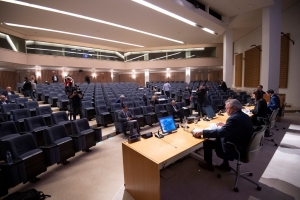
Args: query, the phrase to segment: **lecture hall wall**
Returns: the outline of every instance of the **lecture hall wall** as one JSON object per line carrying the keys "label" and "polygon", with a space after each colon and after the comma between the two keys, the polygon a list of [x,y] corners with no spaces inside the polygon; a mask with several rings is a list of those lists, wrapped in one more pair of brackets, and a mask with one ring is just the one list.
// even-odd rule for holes
{"label": "lecture hall wall", "polygon": [[[296,19],[300,18],[300,1],[282,12],[281,30],[285,33],[290,33],[291,39],[295,41],[295,44],[290,43],[289,56],[288,82],[287,88],[279,88],[279,94],[286,94],[286,102],[293,105],[293,106],[300,107],[300,94],[299,90],[300,78],[299,80],[300,74],[300,28],[299,23]],[[258,45],[262,45],[262,27],[260,26],[255,30],[250,33],[234,43],[234,52],[243,53],[247,50],[250,49],[250,45],[254,44]],[[242,87],[241,89],[251,92],[255,88],[248,88]],[[266,75],[261,74],[261,79]],[[266,90],[269,88],[263,88]],[[242,79],[242,84],[244,81]]]}

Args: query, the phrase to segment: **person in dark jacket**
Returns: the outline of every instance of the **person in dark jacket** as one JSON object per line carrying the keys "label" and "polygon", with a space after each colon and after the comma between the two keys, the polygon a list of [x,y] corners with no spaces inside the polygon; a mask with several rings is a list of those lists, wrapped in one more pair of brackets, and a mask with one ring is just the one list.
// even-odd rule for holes
{"label": "person in dark jacket", "polygon": [[221,85],[220,83],[220,89],[222,89],[225,93],[227,91],[227,87],[226,83],[222,80],[220,80]]}
{"label": "person in dark jacket", "polygon": [[52,79],[53,83],[57,83],[59,80],[57,75],[53,75],[55,76],[52,76]]}
{"label": "person in dark jacket", "polygon": [[274,91],[273,89],[269,89],[267,92],[267,93],[270,97],[270,103],[269,101],[267,105],[268,109],[268,113],[270,114],[275,110],[278,108],[280,108],[280,101],[279,97],[275,94],[274,95]]}
{"label": "person in dark jacket", "polygon": [[3,91],[2,96],[3,94],[6,98],[8,95],[15,94],[14,91],[13,92],[10,86],[8,86],[7,88],[6,86],[6,91]]}
{"label": "person in dark jacket", "polygon": [[205,100],[207,92],[203,87],[202,85],[200,86],[199,87],[196,93],[198,97],[197,102],[197,104],[198,116],[201,117],[200,113],[202,113],[202,117],[204,117],[203,106],[203,104]]}
{"label": "person in dark jacket", "polygon": [[253,116],[251,117],[253,125],[259,126],[264,124],[264,120],[263,122],[262,119],[267,117],[268,108],[267,107],[267,103],[263,97],[263,93],[259,90],[255,90],[252,94],[255,99],[256,104],[255,105],[254,109],[250,111],[253,113]]}
{"label": "person in dark jacket", "polygon": [[[206,130],[200,131],[192,134],[195,137],[212,138],[216,138],[216,140],[206,140],[203,142],[204,154],[204,159],[207,163],[199,163],[200,167],[207,170],[214,171],[214,167],[221,170],[227,171],[231,171],[231,169],[228,160],[234,160],[237,156],[235,151],[231,145],[226,144],[227,142],[234,143],[237,147],[237,149],[241,152],[241,156],[245,156],[247,146],[250,141],[253,134],[253,129],[252,122],[249,116],[241,111],[242,107],[241,103],[235,99],[231,99],[226,101],[226,111],[229,117],[224,125],[221,121],[216,125],[221,127],[220,129]],[[223,158],[223,163],[220,165],[212,165],[212,150],[215,149],[218,157]]]}
{"label": "person in dark jacket", "polygon": [[28,97],[30,96],[32,100],[36,100],[35,99],[33,95],[33,92],[32,85],[30,81],[26,76],[25,79],[25,80],[23,84],[24,97]]}
{"label": "person in dark jacket", "polygon": [[139,126],[136,120],[133,120],[133,116],[128,110],[128,106],[125,104],[122,105],[122,110],[120,111],[118,115],[119,121],[124,123],[124,132],[126,133],[127,128],[130,132],[131,135],[134,134],[134,129],[136,129],[137,133],[140,133],[139,128]]}

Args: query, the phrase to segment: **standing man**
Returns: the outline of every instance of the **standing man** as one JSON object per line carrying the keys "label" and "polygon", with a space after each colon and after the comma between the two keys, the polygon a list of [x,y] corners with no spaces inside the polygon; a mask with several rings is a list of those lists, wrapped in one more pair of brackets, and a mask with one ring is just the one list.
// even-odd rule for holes
{"label": "standing man", "polygon": [[220,88],[225,92],[227,91],[227,87],[226,83],[222,80],[220,80],[221,82]]}
{"label": "standing man", "polygon": [[2,95],[3,94],[6,98],[8,95],[15,94],[14,91],[13,92],[10,86],[8,86],[7,88],[6,86],[6,91],[3,91]]}
{"label": "standing man", "polygon": [[267,105],[268,109],[268,114],[270,114],[275,110],[278,108],[280,108],[280,101],[279,97],[275,94],[274,95],[274,91],[273,89],[269,89],[268,91],[267,89],[267,93],[270,97],[270,103],[269,101]]}
{"label": "standing man", "polygon": [[[241,111],[242,107],[241,103],[235,99],[231,99],[226,101],[226,111],[229,117],[224,125],[221,121],[216,125],[221,127],[220,129],[208,130],[203,130],[202,132],[194,133],[193,136],[195,137],[212,138],[216,138],[216,140],[206,140],[203,142],[204,154],[204,159],[207,163],[199,163],[198,165],[202,168],[210,171],[214,171],[214,167],[221,170],[227,171],[231,171],[231,169],[228,161],[236,159],[236,153],[234,149],[231,145],[225,144],[228,142],[235,144],[242,157],[246,154],[247,147],[253,134],[253,129],[251,120],[249,116]],[[212,165],[212,150],[215,149],[218,157],[223,158],[223,163],[220,165]]]}
{"label": "standing man", "polygon": [[24,96],[25,97],[26,97],[30,96],[33,101],[35,100],[33,94],[32,84],[31,84],[30,80],[26,77],[25,76],[25,80],[23,84]]}
{"label": "standing man", "polygon": [[172,105],[173,117],[176,115],[179,116],[180,120],[180,123],[183,123],[183,116],[182,112],[179,107],[176,103],[175,100],[172,100],[171,105]]}
{"label": "standing man", "polygon": [[171,84],[170,86],[169,81],[167,81],[163,86],[162,90],[163,90],[168,98],[170,98],[170,92]]}
{"label": "standing man", "polygon": [[132,121],[131,121],[133,118],[132,114],[128,111],[128,106],[125,104],[123,104],[122,107],[122,111],[120,111],[118,115],[119,121],[124,123],[124,134],[126,134],[126,129],[128,128],[130,131],[130,135],[133,135],[134,131],[134,127],[136,129],[137,133],[140,133],[139,128],[139,126],[136,120]]}
{"label": "standing man", "polygon": [[198,96],[197,103],[198,116],[201,117],[200,113],[202,113],[202,117],[204,117],[203,106],[204,100],[205,102],[205,97],[207,93],[207,92],[203,87],[201,84],[196,92],[197,96]]}
{"label": "standing man", "polygon": [[262,85],[258,85],[257,87],[257,91],[258,90],[262,92],[262,94],[266,94],[263,90],[263,86]]}
{"label": "standing man", "polygon": [[55,74],[56,75],[52,76],[52,79],[53,83],[57,83],[59,80],[57,75]]}
{"label": "standing man", "polygon": [[73,120],[76,120],[76,114],[78,113],[80,115],[80,119],[82,119],[83,115],[81,107],[82,107],[82,105],[81,100],[83,96],[82,95],[81,91],[79,90],[78,89],[76,85],[74,85],[76,86],[72,88],[70,94],[69,92],[68,98],[71,99],[71,107],[73,116]]}

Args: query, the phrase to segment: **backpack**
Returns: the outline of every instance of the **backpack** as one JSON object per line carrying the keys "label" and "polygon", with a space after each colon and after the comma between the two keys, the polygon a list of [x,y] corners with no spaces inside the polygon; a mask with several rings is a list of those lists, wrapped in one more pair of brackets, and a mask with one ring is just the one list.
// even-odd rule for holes
{"label": "backpack", "polygon": [[46,195],[42,192],[35,189],[30,189],[24,192],[16,192],[9,195],[5,198],[2,200],[43,200],[47,198],[47,197],[51,197],[50,195]]}

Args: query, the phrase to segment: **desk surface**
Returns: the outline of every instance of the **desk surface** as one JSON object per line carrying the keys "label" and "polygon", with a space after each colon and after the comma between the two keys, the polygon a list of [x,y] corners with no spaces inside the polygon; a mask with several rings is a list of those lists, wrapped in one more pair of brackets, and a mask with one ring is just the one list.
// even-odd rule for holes
{"label": "desk surface", "polygon": [[222,122],[225,123],[228,117],[225,112],[223,117],[218,115],[213,120],[209,121],[202,121],[204,120],[199,121],[196,127],[194,123],[188,124],[189,128],[187,131],[184,131],[183,128],[179,128],[176,132],[165,136],[164,138],[160,139],[153,136],[153,137],[146,139],[141,138],[141,140],[137,142],[129,144],[128,142],[124,142],[123,144],[133,149],[146,157],[156,163],[160,164],[178,154],[188,149],[201,143],[205,139],[196,138],[190,133],[195,127],[202,129],[206,128],[212,123]]}

